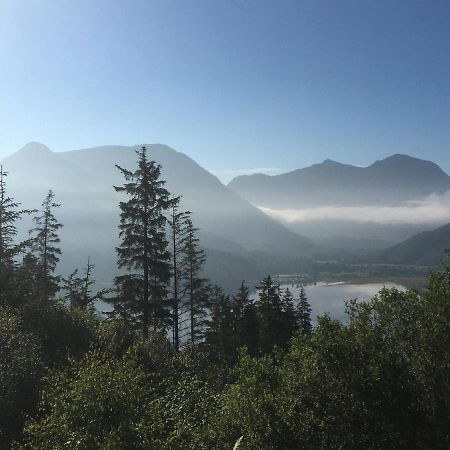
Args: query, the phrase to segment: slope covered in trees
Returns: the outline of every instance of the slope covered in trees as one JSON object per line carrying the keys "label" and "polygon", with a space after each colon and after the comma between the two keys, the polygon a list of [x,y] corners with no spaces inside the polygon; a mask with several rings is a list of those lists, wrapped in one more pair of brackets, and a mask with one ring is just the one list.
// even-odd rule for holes
{"label": "slope covered in trees", "polygon": [[[422,448],[445,449],[449,447],[450,393],[450,260],[441,271],[431,274],[424,292],[384,289],[369,302],[348,301],[345,324],[326,315],[314,320],[304,290],[296,300],[288,290],[283,291],[269,276],[261,281],[257,298],[252,300],[244,282],[231,297],[199,275],[199,267],[205,263],[189,213],[174,227],[174,207],[182,208],[182,199],[170,197],[158,166],[144,148],[138,152],[138,169],[118,168],[124,177],[117,187],[120,242],[117,248],[118,279],[108,292],[91,293],[93,267],[90,259],[82,275],[60,280],[53,263],[60,253],[58,208],[51,191],[44,200],[42,212],[34,212],[37,231],[24,242],[18,241],[15,226],[22,213],[3,176],[0,209],[0,271],[0,448],[31,449],[231,449],[237,440],[241,449],[337,449]],[[115,309],[105,318],[90,306],[99,297],[109,298]]]}
{"label": "slope covered in trees", "polygon": [[[121,175],[115,168],[115,164],[130,170],[136,170],[135,149],[140,147],[108,146],[64,152],[53,152],[41,144],[31,143],[4,160],[4,164],[10,172],[9,183],[11,189],[26,207],[38,205],[49,187],[55,192],[61,205],[59,215],[61,222],[66,224],[61,233],[64,258],[60,261],[67,273],[74,266],[85,265],[85,260],[79,257],[80,244],[79,236],[83,235],[84,250],[90,252],[97,265],[97,274],[102,281],[111,279],[114,269],[114,248],[117,244],[117,198],[110,185],[121,185]],[[251,259],[251,252],[255,251],[287,257],[305,257],[322,251],[321,247],[310,240],[288,230],[284,226],[273,220],[223,185],[218,179],[187,156],[164,145],[155,144],[147,146],[156,162],[162,166],[162,178],[167,182],[166,186],[174,197],[183,195],[183,208],[192,212],[193,219],[203,235],[204,247],[214,250],[224,251],[223,243],[228,242],[225,258],[235,254],[246,260]],[[216,272],[212,266],[209,273]]]}
{"label": "slope covered in trees", "polygon": [[434,230],[422,232],[394,246],[390,247],[378,255],[378,260],[386,263],[397,264],[408,264],[415,265],[438,266],[442,258],[442,248],[450,248],[450,223]]}

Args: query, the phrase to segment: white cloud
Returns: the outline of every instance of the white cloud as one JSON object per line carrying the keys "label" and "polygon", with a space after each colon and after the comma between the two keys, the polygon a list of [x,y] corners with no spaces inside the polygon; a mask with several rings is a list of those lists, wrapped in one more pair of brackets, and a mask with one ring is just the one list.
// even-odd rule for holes
{"label": "white cloud", "polygon": [[275,209],[258,206],[258,208],[270,216],[283,222],[290,223],[323,220],[348,220],[360,222],[370,222],[392,224],[426,224],[445,223],[450,222],[450,191],[442,195],[432,195],[424,199],[405,203],[400,206],[392,206],[380,207],[376,206],[340,207],[334,207],[332,206],[302,209]]}

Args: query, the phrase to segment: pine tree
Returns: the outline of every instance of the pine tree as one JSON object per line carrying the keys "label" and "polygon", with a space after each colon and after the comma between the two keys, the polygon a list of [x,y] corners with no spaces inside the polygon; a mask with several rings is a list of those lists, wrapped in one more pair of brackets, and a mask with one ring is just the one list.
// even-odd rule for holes
{"label": "pine tree", "polygon": [[259,324],[259,349],[260,353],[270,353],[274,345],[284,346],[286,342],[284,331],[284,316],[280,290],[279,285],[273,283],[272,278],[269,276],[262,280],[261,285],[257,287],[259,291],[259,297],[256,303],[258,312]]}
{"label": "pine tree", "polygon": [[62,288],[66,293],[64,299],[68,301],[72,307],[83,309],[88,309],[93,308],[95,301],[104,298],[104,297],[108,291],[106,289],[99,291],[94,294],[91,291],[91,286],[96,283],[92,278],[92,272],[95,266],[96,265],[90,263],[90,258],[88,258],[87,264],[84,270],[83,276],[78,276],[78,269],[74,270],[68,277],[62,279],[63,283]]}
{"label": "pine tree", "polygon": [[15,241],[17,234],[16,222],[21,219],[23,214],[29,214],[33,211],[27,210],[22,210],[18,209],[20,205],[7,195],[6,184],[6,179],[8,172],[4,171],[0,164],[0,287],[0,304],[6,301],[8,296],[8,301],[12,301],[12,294],[11,290],[14,283],[13,278],[15,274],[16,265],[14,260],[26,247],[28,240],[17,244]]}
{"label": "pine tree", "polygon": [[235,318],[233,314],[232,304],[228,296],[224,293],[222,289],[216,286],[211,286],[209,293],[209,299],[211,306],[210,318],[207,322],[205,333],[205,342],[210,351],[210,354],[225,361],[234,361],[236,354],[236,346],[234,334],[234,326]]}
{"label": "pine tree", "polygon": [[258,334],[258,325],[255,308],[253,302],[250,298],[249,293],[249,289],[242,280],[240,288],[231,300],[233,316],[233,328],[235,344],[236,349],[245,345],[249,351],[249,352],[253,354],[257,346]]}
{"label": "pine tree", "polygon": [[190,215],[190,211],[179,211],[179,198],[173,199],[170,217],[168,221],[170,229],[172,278],[172,339],[174,347],[178,352],[180,345],[180,318],[181,314],[180,309],[183,292],[183,287],[182,282],[186,267],[186,260],[183,256],[183,251],[185,247],[186,239],[186,222]]}
{"label": "pine tree", "polygon": [[305,287],[301,286],[297,308],[297,315],[298,325],[301,330],[306,333],[310,333],[312,331],[311,314],[311,307],[307,299],[306,293],[304,288]]}
{"label": "pine tree", "polygon": [[42,282],[40,265],[37,257],[30,252],[28,252],[23,258],[20,264],[18,264],[15,274],[14,281],[15,286],[14,293],[15,300],[21,304],[32,303],[37,299],[39,299],[42,291]]}
{"label": "pine tree", "polygon": [[241,331],[240,340],[238,343],[240,347],[246,347],[250,355],[256,356],[259,351],[259,325],[260,325],[257,307],[253,301],[251,301],[245,306],[241,324]]}
{"label": "pine tree", "polygon": [[283,330],[284,339],[287,343],[293,335],[298,329],[298,323],[297,312],[294,304],[293,295],[287,287],[282,296],[282,305],[283,319],[284,325]]}
{"label": "pine tree", "polygon": [[119,237],[123,240],[116,249],[118,258],[117,260],[119,268],[125,268],[129,273],[116,279],[116,285],[120,293],[122,289],[121,284],[125,282],[127,295],[131,292],[139,296],[133,300],[119,296],[114,301],[121,313],[135,318],[141,325],[144,337],[148,336],[150,325],[154,330],[165,328],[167,321],[168,312],[167,295],[171,272],[170,267],[170,254],[168,250],[165,228],[167,220],[164,213],[171,207],[170,195],[165,186],[165,181],[160,179],[161,171],[161,166],[154,161],[148,159],[146,147],[142,147],[137,153],[138,157],[138,167],[134,172],[115,165],[125,178],[124,186],[115,186],[115,191],[127,195],[127,200],[119,203],[121,212],[120,216]]}
{"label": "pine tree", "polygon": [[192,344],[201,338],[203,321],[207,313],[208,301],[207,284],[207,280],[201,277],[201,271],[206,260],[205,254],[199,245],[199,240],[197,236],[198,229],[195,228],[190,217],[186,218],[186,236],[183,248],[183,260],[184,270],[183,277],[185,296],[182,313],[186,314],[189,327],[187,334]]}
{"label": "pine tree", "polygon": [[61,249],[57,246],[60,242],[58,231],[63,225],[58,222],[53,212],[54,208],[55,209],[61,206],[53,201],[55,196],[52,190],[49,190],[42,204],[42,209],[39,216],[34,217],[35,227],[30,232],[32,239],[32,248],[37,257],[40,268],[40,273],[41,295],[46,299],[54,295],[58,289],[58,284],[59,278],[53,275],[61,253]]}
{"label": "pine tree", "polygon": [[143,288],[142,276],[138,274],[126,274],[115,277],[113,291],[115,295],[104,300],[113,305],[113,310],[104,312],[110,319],[120,320],[125,322],[130,328],[143,330]]}

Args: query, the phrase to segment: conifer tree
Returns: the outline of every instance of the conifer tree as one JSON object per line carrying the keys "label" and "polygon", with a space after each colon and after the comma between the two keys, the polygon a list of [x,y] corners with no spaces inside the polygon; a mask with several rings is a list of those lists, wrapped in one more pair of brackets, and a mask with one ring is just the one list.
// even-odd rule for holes
{"label": "conifer tree", "polygon": [[22,210],[18,209],[20,204],[16,203],[12,198],[8,196],[6,188],[6,179],[8,172],[4,171],[0,164],[0,287],[0,303],[5,302],[7,296],[11,301],[11,288],[14,283],[13,279],[15,267],[15,263],[14,259],[18,254],[24,250],[28,241],[17,243],[15,241],[17,234],[16,222],[21,219],[23,214],[29,214],[33,211],[27,210]]}
{"label": "conifer tree", "polygon": [[284,333],[286,336],[286,341],[290,339],[294,333],[298,328],[298,323],[297,312],[294,304],[293,295],[287,287],[282,296],[282,308],[284,320]]}
{"label": "conifer tree", "polygon": [[206,344],[210,350],[211,354],[217,356],[226,361],[233,361],[237,350],[234,334],[234,326],[235,318],[233,314],[232,304],[228,296],[224,293],[222,289],[216,286],[212,286],[209,291],[209,299],[211,306],[210,318],[207,322],[205,334],[205,340]]}
{"label": "conifer tree", "polygon": [[68,300],[71,306],[77,308],[86,309],[93,308],[95,301],[103,298],[107,291],[106,289],[99,291],[94,294],[91,291],[91,286],[96,283],[92,278],[92,272],[95,266],[96,265],[90,263],[90,258],[88,258],[87,264],[84,270],[83,276],[78,276],[78,269],[74,270],[68,277],[62,279],[63,283],[62,289],[66,292],[64,299]]}
{"label": "conifer tree", "polygon": [[301,330],[306,333],[310,333],[312,331],[311,314],[311,307],[307,299],[306,293],[304,288],[305,287],[301,286],[297,308],[297,315],[298,325]]}
{"label": "conifer tree", "polygon": [[260,353],[270,353],[274,345],[282,346],[286,343],[284,331],[284,317],[280,290],[279,285],[273,283],[272,277],[268,276],[262,280],[261,285],[257,287],[259,290],[259,296],[256,304],[257,304],[259,323],[259,349]]}
{"label": "conifer tree", "polygon": [[207,280],[201,277],[201,271],[206,259],[204,251],[199,247],[199,240],[197,236],[198,229],[195,228],[190,217],[186,218],[186,236],[183,251],[184,277],[185,300],[183,306],[183,313],[187,314],[188,322],[189,323],[188,336],[192,343],[196,342],[201,336],[202,332],[203,321],[207,313],[208,301],[207,284]]}
{"label": "conifer tree", "polygon": [[145,146],[136,152],[138,156],[137,169],[133,171],[115,165],[125,178],[125,183],[121,186],[115,186],[115,191],[126,195],[127,199],[120,202],[120,213],[119,236],[122,241],[116,249],[118,266],[127,270],[127,274],[116,278],[116,284],[120,293],[123,289],[122,283],[125,283],[127,296],[131,292],[138,295],[134,300],[118,296],[113,301],[124,314],[135,318],[141,325],[144,337],[148,336],[150,325],[156,330],[164,328],[167,322],[168,311],[167,296],[171,272],[170,267],[170,254],[168,250],[165,228],[167,220],[164,213],[171,207],[170,195],[165,186],[165,181],[160,179],[161,171],[161,166],[147,157],[147,150]]}
{"label": "conifer tree", "polygon": [[109,318],[123,321],[131,328],[143,331],[143,286],[142,277],[138,274],[126,274],[115,277],[114,282],[113,296],[105,299],[109,303],[113,305],[113,310],[104,312]]}
{"label": "conifer tree", "polygon": [[36,256],[29,252],[24,255],[20,265],[18,264],[15,274],[14,281],[15,285],[14,294],[15,301],[24,304],[35,301],[35,300],[40,298],[42,287],[41,271],[39,262]]}
{"label": "conifer tree", "polygon": [[183,258],[183,252],[187,238],[186,231],[186,222],[190,215],[190,211],[179,211],[179,197],[173,200],[170,216],[168,220],[170,230],[170,234],[172,279],[172,339],[175,350],[179,350],[180,344],[180,330],[181,302],[183,295],[183,286],[182,282],[186,267],[186,258]]}
{"label": "conifer tree", "polygon": [[258,324],[255,306],[249,295],[249,289],[242,280],[240,288],[232,298],[231,303],[233,315],[233,326],[235,345],[236,348],[245,346],[251,354],[255,353],[257,347],[258,337]]}
{"label": "conifer tree", "polygon": [[41,293],[45,299],[54,295],[58,289],[58,284],[59,278],[53,275],[61,254],[61,250],[58,245],[61,242],[57,231],[63,226],[56,218],[53,211],[61,205],[54,202],[55,195],[52,190],[49,190],[42,204],[42,209],[39,215],[33,218],[36,226],[29,232],[32,236],[32,246],[33,250],[36,255],[40,268],[40,277]]}

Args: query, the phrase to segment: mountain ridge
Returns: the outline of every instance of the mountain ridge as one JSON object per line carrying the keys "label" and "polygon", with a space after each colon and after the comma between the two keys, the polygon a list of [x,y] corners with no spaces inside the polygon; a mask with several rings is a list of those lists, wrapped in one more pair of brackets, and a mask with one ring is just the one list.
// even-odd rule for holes
{"label": "mountain ridge", "polygon": [[[56,196],[55,200],[63,206],[56,212],[64,227],[60,232],[66,271],[82,266],[89,253],[99,259],[98,264],[109,268],[102,276],[113,271],[115,258],[114,249],[117,244],[117,231],[120,195],[114,192],[113,185],[123,184],[123,178],[116,168],[116,164],[132,170],[136,164],[135,149],[141,146],[118,146],[110,145],[63,152],[45,152],[45,157],[40,158],[37,152],[33,153],[32,146],[28,146],[27,151],[18,151],[3,160],[4,169],[9,172],[8,191],[13,198],[27,208],[39,207],[48,189],[53,189]],[[149,144],[149,157],[162,165],[161,179],[166,180],[169,191],[175,196],[182,195],[182,208],[193,212],[193,222],[207,235],[219,236],[219,245],[234,253],[259,252],[282,255],[289,257],[308,257],[324,250],[320,245],[287,229],[283,225],[272,219],[222,184],[220,180],[186,155],[162,144]],[[24,230],[28,224],[25,220],[21,226]]]}
{"label": "mountain ridge", "polygon": [[377,258],[384,263],[413,265],[436,266],[442,261],[444,251],[450,249],[450,223],[429,231],[424,231],[413,236],[396,245],[392,246],[378,254]]}
{"label": "mountain ridge", "polygon": [[329,160],[303,168],[277,175],[262,177],[256,175],[240,175],[229,182],[227,186],[253,204],[264,207],[293,209],[315,206],[359,206],[395,204],[429,195],[433,193],[442,193],[450,189],[450,178],[436,163],[402,154],[395,154],[377,161],[366,167],[360,167]]}

